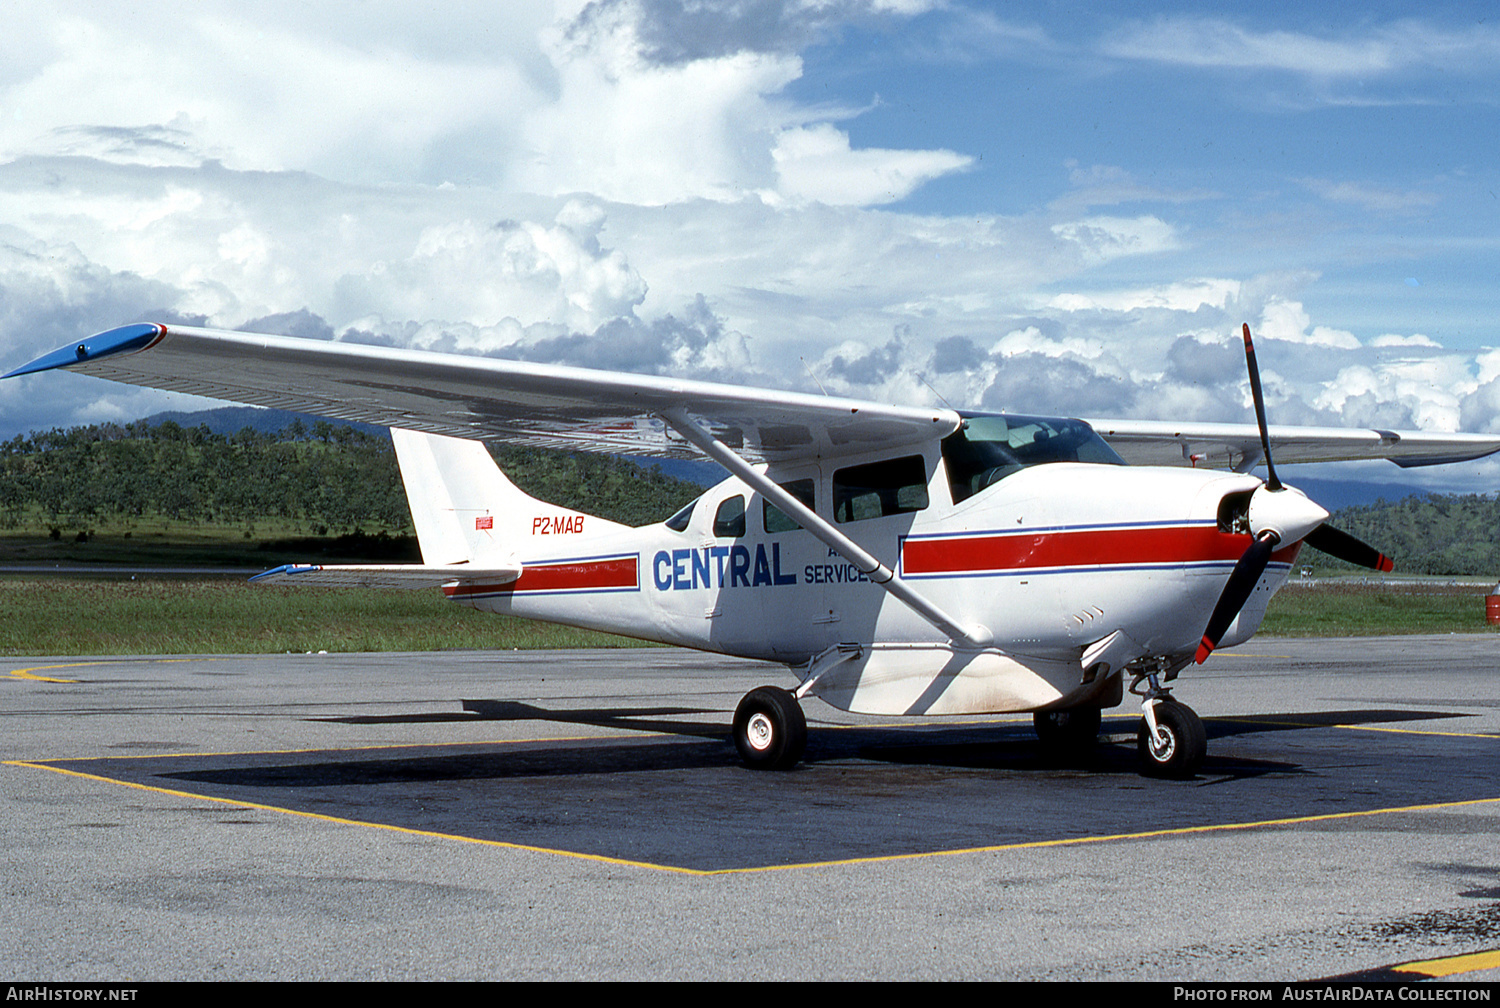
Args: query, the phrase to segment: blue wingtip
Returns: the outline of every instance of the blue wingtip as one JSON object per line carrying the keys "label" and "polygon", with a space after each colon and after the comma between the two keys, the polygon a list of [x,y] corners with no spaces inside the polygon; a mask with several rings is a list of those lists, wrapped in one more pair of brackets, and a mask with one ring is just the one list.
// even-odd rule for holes
{"label": "blue wingtip", "polygon": [[294,563],[282,565],[253,576],[248,579],[251,583],[278,574],[292,574],[320,569],[320,565]]}
{"label": "blue wingtip", "polygon": [[105,356],[136,351],[148,347],[165,335],[165,326],[148,323],[138,323],[109,330],[89,337],[80,342],[57,349],[5,374],[1,379],[64,367],[98,359]]}

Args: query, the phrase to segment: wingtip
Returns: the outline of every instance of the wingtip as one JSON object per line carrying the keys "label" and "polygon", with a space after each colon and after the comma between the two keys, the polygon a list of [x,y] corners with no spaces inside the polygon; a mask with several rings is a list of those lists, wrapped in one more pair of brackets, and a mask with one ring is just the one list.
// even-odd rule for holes
{"label": "wingtip", "polygon": [[76,343],[72,343],[37,358],[3,375],[0,379],[71,366],[108,356],[145,349],[153,345],[166,334],[166,326],[154,323],[137,323],[101,332]]}

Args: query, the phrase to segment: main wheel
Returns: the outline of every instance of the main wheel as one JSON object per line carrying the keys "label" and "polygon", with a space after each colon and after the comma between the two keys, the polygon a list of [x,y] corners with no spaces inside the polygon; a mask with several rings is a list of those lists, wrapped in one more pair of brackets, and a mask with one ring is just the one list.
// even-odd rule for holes
{"label": "main wheel", "polygon": [[1072,708],[1033,713],[1034,727],[1045,756],[1052,759],[1076,760],[1087,756],[1095,746],[1101,723],[1101,708],[1094,706],[1081,706]]}
{"label": "main wheel", "polygon": [[797,700],[789,691],[773,686],[764,686],[751,691],[741,701],[734,716],[733,731],[735,744],[743,760],[750,768],[780,770],[789,769],[800,760],[805,750],[807,735],[805,716]]}
{"label": "main wheel", "polygon": [[1138,729],[1138,751],[1143,773],[1149,776],[1185,778],[1195,775],[1206,754],[1206,733],[1201,719],[1187,706],[1169,698],[1156,703],[1155,718],[1164,739],[1152,739],[1149,726],[1143,716]]}

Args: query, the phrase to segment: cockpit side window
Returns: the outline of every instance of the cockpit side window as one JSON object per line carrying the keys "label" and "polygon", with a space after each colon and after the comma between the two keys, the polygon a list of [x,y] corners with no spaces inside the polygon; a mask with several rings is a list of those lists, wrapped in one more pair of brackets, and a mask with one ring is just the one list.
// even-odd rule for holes
{"label": "cockpit side window", "polygon": [[695,499],[663,522],[667,528],[679,533],[685,531],[689,524],[695,507],[699,499]]}
{"label": "cockpit side window", "polygon": [[746,519],[745,498],[741,495],[736,495],[721,502],[716,512],[713,527],[713,536],[721,538],[739,538],[744,536],[746,531]]}
{"label": "cockpit side window", "polygon": [[[763,518],[765,531],[770,534],[795,530],[801,527],[795,520],[785,514],[771,502],[763,499]],[[815,510],[815,481],[811,479],[802,479],[779,484],[788,493],[811,510]]]}
{"label": "cockpit side window", "polygon": [[958,503],[1025,467],[1055,462],[1078,462],[1123,465],[1123,460],[1085,423],[1075,420],[1014,415],[967,416],[958,431],[943,440],[942,449],[954,502]]}
{"label": "cockpit side window", "polygon": [[923,510],[929,505],[926,468],[922,455],[913,455],[836,470],[833,479],[833,508],[835,520],[841,523],[857,521]]}

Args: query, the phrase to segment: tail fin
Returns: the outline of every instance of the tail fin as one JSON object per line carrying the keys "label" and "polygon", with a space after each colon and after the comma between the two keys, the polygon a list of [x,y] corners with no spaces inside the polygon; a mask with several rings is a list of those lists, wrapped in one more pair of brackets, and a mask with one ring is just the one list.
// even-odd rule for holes
{"label": "tail fin", "polygon": [[505,476],[481,442],[391,428],[391,434],[424,561],[427,565],[468,563],[489,566],[524,560],[533,553],[547,551],[564,541],[624,529],[617,523],[546,503],[526,495]]}

